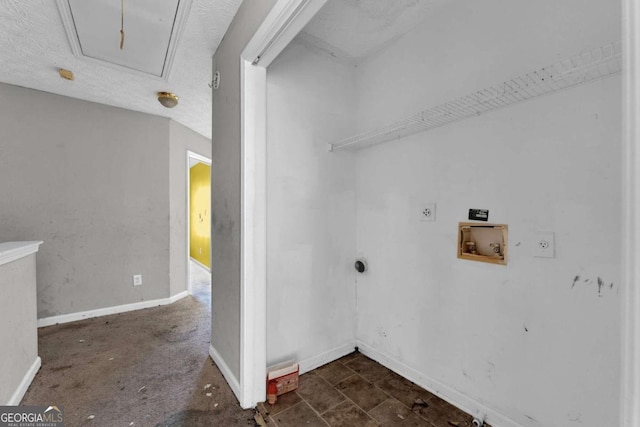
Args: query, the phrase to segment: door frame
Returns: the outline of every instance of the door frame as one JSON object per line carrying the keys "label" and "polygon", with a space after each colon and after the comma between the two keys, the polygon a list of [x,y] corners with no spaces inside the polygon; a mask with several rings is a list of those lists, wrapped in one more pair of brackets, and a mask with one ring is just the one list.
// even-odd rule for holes
{"label": "door frame", "polygon": [[266,260],[267,250],[266,246],[267,178],[266,162],[267,120],[267,69],[270,64],[328,0],[278,0],[241,54],[241,257],[241,294],[240,381],[240,403],[243,408],[251,408],[266,398],[265,382],[266,376],[266,291],[267,281]]}
{"label": "door frame", "polygon": [[[267,67],[328,0],[278,0],[269,14],[241,55],[241,162],[242,166],[241,201],[242,205],[241,278],[241,297],[240,400],[243,407],[252,407],[265,398],[266,356],[266,161],[266,85]],[[640,279],[640,208],[640,150],[636,147],[640,133],[640,58],[640,0],[622,0],[623,48],[623,137],[622,145],[623,165],[622,178],[623,186],[622,209],[622,325],[620,410],[622,427],[635,427],[640,425],[640,291],[637,284]]]}
{"label": "door frame", "polygon": [[628,427],[640,426],[640,261],[640,197],[640,151],[638,144],[640,133],[640,52],[640,0],[622,0],[623,38],[623,129],[622,163],[623,167],[622,180],[622,234],[623,238],[622,257],[622,291],[621,310],[622,314],[621,385],[620,396],[621,418],[621,426]]}
{"label": "door frame", "polygon": [[[190,167],[191,160],[195,160],[199,162],[207,164],[211,167],[212,165],[211,159],[187,149],[186,156],[186,235],[186,276],[187,290],[190,296],[193,290],[192,290],[190,270],[190,263],[191,259],[190,254],[190,242],[191,220],[191,210],[190,203],[191,199],[190,195],[191,185]],[[210,266],[211,264],[211,246],[210,248]],[[203,268],[207,267],[199,263]],[[210,237],[210,247],[211,245],[211,235]]]}

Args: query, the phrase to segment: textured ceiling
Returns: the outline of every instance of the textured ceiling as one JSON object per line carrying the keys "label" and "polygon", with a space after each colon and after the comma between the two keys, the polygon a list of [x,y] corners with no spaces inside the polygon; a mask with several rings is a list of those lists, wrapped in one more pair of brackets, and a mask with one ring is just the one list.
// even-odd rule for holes
{"label": "textured ceiling", "polygon": [[[74,56],[70,47],[55,0],[1,0],[0,5],[0,82],[21,86],[81,99],[171,118],[207,137],[211,138],[211,90],[208,85],[211,80],[211,59],[239,6],[242,0],[194,0],[182,38],[179,42],[176,55],[168,81],[85,60]],[[157,91],[168,91],[176,93],[180,98],[180,104],[175,108],[170,110],[163,107],[156,101]],[[58,74],[59,67],[72,70],[76,76],[74,81],[62,80]]]}
{"label": "textured ceiling", "polygon": [[[226,31],[242,0],[193,0],[186,27],[180,40],[168,81],[74,56],[68,40],[55,0],[1,0],[0,8],[0,82],[21,86],[81,99],[171,118],[207,137],[211,138],[211,90],[208,85],[211,81],[211,58]],[[303,38],[325,50],[330,50],[342,59],[356,65],[399,38],[451,0],[329,0],[304,30]],[[174,109],[166,109],[156,101],[157,91],[175,92],[180,98],[180,104]],[[74,81],[62,80],[56,71],[60,68],[72,70],[76,76]]]}
{"label": "textured ceiling", "polygon": [[433,14],[444,5],[452,2],[452,0],[329,0],[325,5],[305,28],[301,38],[305,41],[316,45],[325,50],[329,50],[338,58],[356,65],[364,61],[412,29]]}

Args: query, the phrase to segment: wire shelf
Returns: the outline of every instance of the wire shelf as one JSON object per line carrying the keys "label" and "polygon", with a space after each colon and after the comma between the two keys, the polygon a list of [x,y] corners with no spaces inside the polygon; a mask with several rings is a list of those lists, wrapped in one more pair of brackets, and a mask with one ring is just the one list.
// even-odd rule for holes
{"label": "wire shelf", "polygon": [[529,99],[600,79],[619,73],[622,69],[622,42],[616,42],[593,49],[546,67],[539,69],[448,102],[427,109],[387,125],[346,138],[329,145],[330,151],[349,149],[356,149],[397,139],[462,120]]}

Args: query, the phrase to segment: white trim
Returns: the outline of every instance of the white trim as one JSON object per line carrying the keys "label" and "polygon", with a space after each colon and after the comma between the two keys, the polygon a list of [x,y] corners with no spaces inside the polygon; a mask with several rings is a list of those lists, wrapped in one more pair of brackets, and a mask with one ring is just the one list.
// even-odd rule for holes
{"label": "white trim", "polygon": [[[241,54],[241,241],[240,362],[239,401],[242,408],[250,408],[265,400],[266,356],[266,115],[266,68],[309,21],[327,0],[278,0]],[[257,56],[262,56],[258,66],[252,64]]]}
{"label": "white trim", "polygon": [[187,156],[188,158],[192,158],[200,162],[207,164],[211,166],[212,163],[210,158],[204,156],[189,150],[187,150]]}
{"label": "white trim", "polygon": [[41,366],[41,358],[37,356],[33,363],[24,375],[22,380],[9,400],[6,404],[8,406],[15,406],[19,405],[21,401]]}
{"label": "white trim", "polygon": [[27,241],[23,242],[8,242],[0,243],[0,266],[37,252],[40,245],[44,242],[40,241]]}
{"label": "white trim", "polygon": [[186,26],[192,5],[192,0],[179,0],[169,42],[163,64],[162,72],[160,76],[152,73],[131,68],[111,62],[84,55],[78,37],[70,5],[68,0],[56,0],[62,23],[70,45],[71,50],[74,56],[88,62],[145,77],[146,78],[153,78],[162,81],[168,82],[171,74],[178,45]]}
{"label": "white trim", "polygon": [[187,24],[192,4],[192,0],[179,0],[178,9],[176,13],[172,31],[163,66],[162,77],[164,80],[169,81],[173,68],[175,57],[177,53],[179,41],[181,40]]}
{"label": "white trim", "polygon": [[638,25],[640,21],[640,5],[638,0],[623,0],[623,125],[623,173],[622,234],[623,238],[622,257],[622,327],[621,336],[622,340],[621,393],[620,403],[621,410],[620,425],[624,427],[635,427],[640,426],[640,275],[640,247],[639,243],[640,239],[640,185],[640,151],[637,146],[640,135],[640,82],[638,78],[640,71],[640,31]]}
{"label": "white trim", "polygon": [[211,271],[208,267],[197,260],[191,257],[189,257],[189,261],[192,262],[201,268],[205,270],[210,273]]}
{"label": "white trim", "polygon": [[[238,400],[240,400],[240,385],[238,380],[233,374],[231,370],[226,363],[222,357],[212,345],[210,345],[209,350],[209,354],[212,359],[220,371],[233,392]],[[242,409],[248,409],[247,407]]]}
{"label": "white trim", "polygon": [[266,399],[266,390],[263,382],[266,377],[266,143],[266,68],[253,66],[247,61],[241,60],[241,135],[241,237],[241,310],[240,373],[241,395],[240,403],[243,408],[249,408]]}
{"label": "white trim", "polygon": [[242,54],[243,59],[253,64],[266,68],[288,45],[293,39],[308,23],[328,0],[280,0],[273,7],[271,11],[253,37],[246,46]]}
{"label": "white trim", "polygon": [[350,342],[341,346],[304,360],[299,362],[300,374],[306,373],[326,364],[334,361],[355,351],[356,346],[355,342]]}
{"label": "white trim", "polygon": [[144,301],[116,306],[108,307],[86,311],[41,318],[37,320],[37,327],[39,328],[59,324],[67,323],[76,321],[86,319],[127,312],[159,306],[171,304],[189,295],[189,291],[184,291],[167,298]]}
{"label": "white trim", "polygon": [[169,302],[168,304],[162,304],[160,305],[165,305],[172,304],[190,295],[190,292],[186,290],[185,290],[168,298]]}
{"label": "white trim", "polygon": [[56,1],[63,25],[73,54],[78,57],[82,57],[82,52],[79,41],[76,34],[75,30],[75,26],[71,12],[71,10],[67,0],[56,0]]}
{"label": "white trim", "polygon": [[507,427],[522,427],[524,426],[500,413],[465,395],[452,388],[447,386],[432,378],[428,377],[411,367],[399,361],[394,357],[374,349],[364,343],[358,341],[358,348],[361,353],[400,375],[450,403],[471,415],[483,419],[488,423],[494,426]]}

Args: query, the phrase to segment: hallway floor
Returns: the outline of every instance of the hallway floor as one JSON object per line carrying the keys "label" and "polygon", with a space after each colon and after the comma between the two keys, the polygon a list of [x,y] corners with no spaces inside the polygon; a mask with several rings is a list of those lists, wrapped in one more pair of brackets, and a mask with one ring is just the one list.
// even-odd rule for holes
{"label": "hallway floor", "polygon": [[[58,405],[64,409],[66,426],[112,427],[117,426],[146,427],[255,426],[254,410],[242,410],[219,370],[208,355],[209,345],[211,304],[210,277],[207,271],[191,262],[192,295],[170,305],[107,316],[39,329],[39,350],[42,366],[22,401],[21,405]],[[301,376],[299,390],[280,396],[276,405],[260,404],[259,408],[268,426],[280,427],[317,426],[351,427],[380,426],[470,427],[471,417],[426,391],[359,353],[354,353]]]}
{"label": "hallway floor", "polygon": [[84,426],[102,427],[153,426],[254,426],[254,411],[241,409],[219,370],[208,355],[210,336],[210,281],[208,272],[192,263],[193,295],[169,305],[64,324],[39,329],[39,354],[42,359],[42,366],[22,401],[21,405],[58,405],[64,408],[66,425],[71,427]]}

